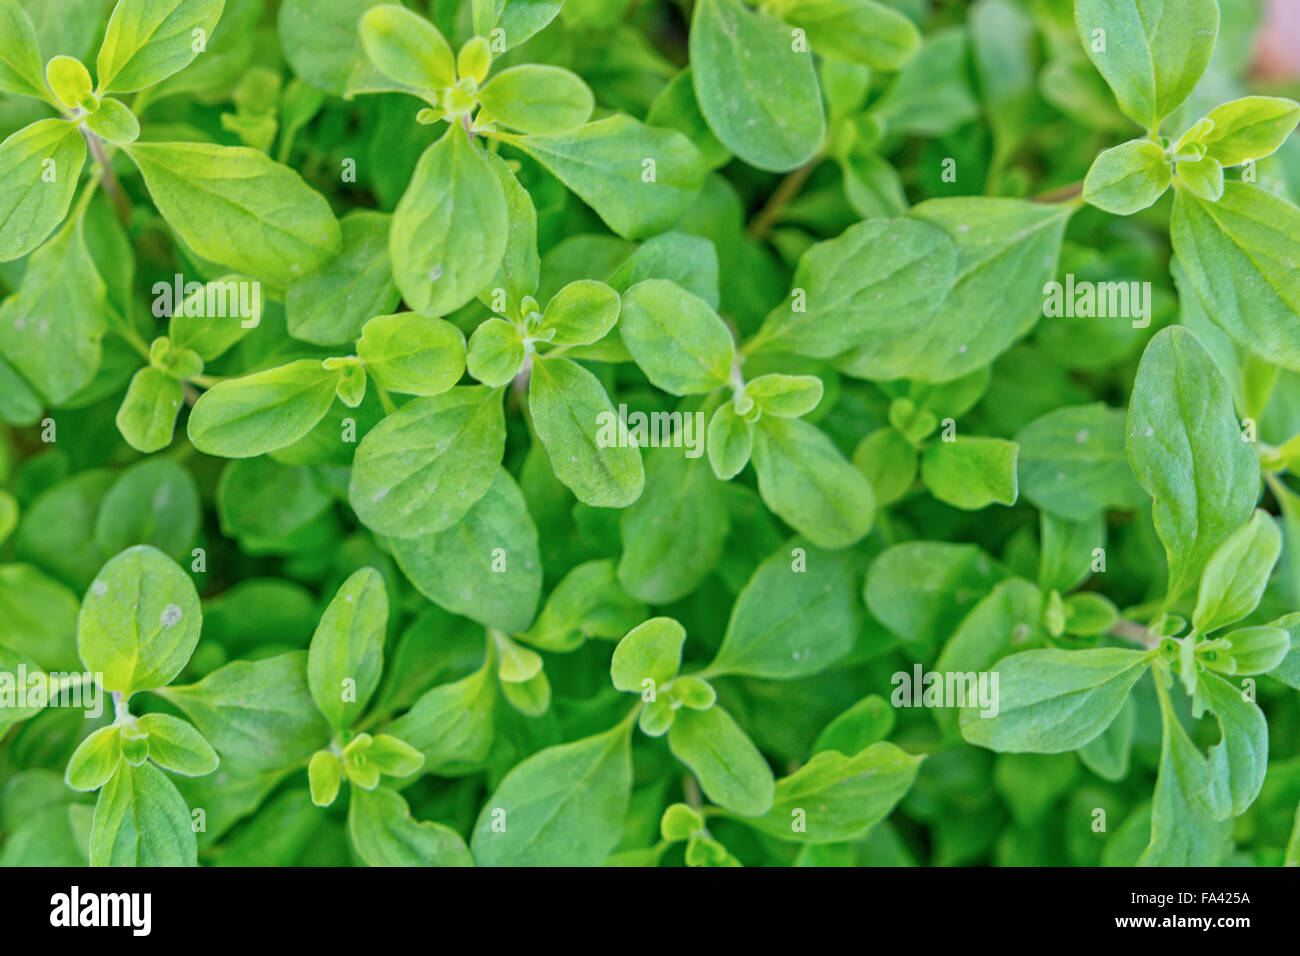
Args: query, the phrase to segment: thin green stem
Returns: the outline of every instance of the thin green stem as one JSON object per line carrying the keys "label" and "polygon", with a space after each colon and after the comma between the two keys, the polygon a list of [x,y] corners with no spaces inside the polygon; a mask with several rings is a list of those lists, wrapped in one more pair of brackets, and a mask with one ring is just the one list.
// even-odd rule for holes
{"label": "thin green stem", "polygon": [[287,165],[296,136],[297,128],[290,128],[282,134],[277,154],[277,161],[283,165]]}
{"label": "thin green stem", "polygon": [[129,223],[131,216],[131,206],[112,167],[111,159],[106,152],[101,138],[83,127],[81,131],[99,168],[105,193],[112,203],[119,221],[124,225]]}
{"label": "thin green stem", "polygon": [[396,412],[397,408],[388,391],[376,381],[375,381],[372,375],[371,379],[386,415],[390,415]]}
{"label": "thin green stem", "polygon": [[747,234],[756,241],[761,241],[779,221],[787,206],[798,194],[808,178],[823,158],[820,150],[811,160],[789,173],[780,183],[767,202],[751,221],[747,229]]}

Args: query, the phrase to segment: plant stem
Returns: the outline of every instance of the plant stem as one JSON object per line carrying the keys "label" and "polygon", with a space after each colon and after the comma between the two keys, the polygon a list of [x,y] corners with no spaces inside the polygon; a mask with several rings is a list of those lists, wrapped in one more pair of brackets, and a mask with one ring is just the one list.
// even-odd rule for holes
{"label": "plant stem", "polygon": [[396,412],[396,406],[387,390],[374,381],[372,376],[372,381],[386,415],[390,415]]}
{"label": "plant stem", "polygon": [[1031,201],[1049,203],[1064,201],[1081,195],[1083,188],[1083,182],[1079,181],[1068,185],[1059,187],[1031,196]]}
{"label": "plant stem", "polygon": [[687,804],[698,810],[703,807],[703,801],[702,794],[697,783],[691,773],[683,774],[682,785]]}
{"label": "plant stem", "polygon": [[763,240],[778,221],[785,208],[797,195],[813,170],[822,160],[819,152],[812,160],[789,173],[778,186],[764,206],[751,221],[747,229],[748,235],[755,240]]}
{"label": "plant stem", "polygon": [[114,208],[120,222],[124,225],[128,224],[131,216],[131,206],[112,167],[111,161],[104,150],[103,140],[83,127],[82,133],[87,142],[93,156],[102,173],[102,185]]}
{"label": "plant stem", "polygon": [[1160,636],[1151,632],[1137,622],[1122,619],[1110,628],[1110,634],[1135,643],[1149,650],[1155,648],[1160,640]]}

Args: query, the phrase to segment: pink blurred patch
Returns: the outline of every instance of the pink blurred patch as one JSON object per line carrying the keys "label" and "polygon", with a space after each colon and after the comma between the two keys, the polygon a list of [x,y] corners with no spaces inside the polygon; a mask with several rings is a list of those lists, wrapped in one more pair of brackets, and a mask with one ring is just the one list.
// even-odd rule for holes
{"label": "pink blurred patch", "polygon": [[1272,79],[1284,79],[1300,77],[1300,0],[1271,0],[1265,19],[1257,40],[1254,72],[1259,76]]}

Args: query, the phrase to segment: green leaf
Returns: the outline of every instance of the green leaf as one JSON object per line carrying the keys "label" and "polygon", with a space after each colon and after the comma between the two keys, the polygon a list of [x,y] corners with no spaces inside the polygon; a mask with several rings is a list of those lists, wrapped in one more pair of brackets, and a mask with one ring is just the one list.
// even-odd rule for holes
{"label": "green leaf", "polygon": [[1028,650],[1003,659],[997,666],[999,693],[996,715],[985,716],[978,705],[963,707],[960,718],[961,734],[968,742],[1001,752],[1060,753],[1080,748],[1102,733],[1116,717],[1136,682],[1149,667],[1151,652],[1106,648],[1090,650],[1070,651],[1055,649]]}
{"label": "green leaf", "polygon": [[0,491],[0,544],[4,543],[17,525],[19,513],[19,506],[13,495],[6,491]]}
{"label": "green leaf", "polygon": [[1249,627],[1231,631],[1221,637],[1229,644],[1224,651],[1225,659],[1206,660],[1206,666],[1213,670],[1232,675],[1246,675],[1272,672],[1285,659],[1292,646],[1292,636],[1282,627],[1274,625]]}
{"label": "green leaf", "polygon": [[1076,0],[1075,22],[1084,51],[1110,86],[1123,113],[1154,134],[1162,120],[1174,111],[1190,94],[1209,63],[1219,26],[1219,9],[1216,0],[1185,0],[1173,5],[1161,0]]}
{"label": "green leaf", "polygon": [[523,632],[532,623],[541,594],[542,572],[537,530],[519,487],[507,471],[499,466],[486,491],[453,526],[422,536],[391,539],[389,543],[399,567],[420,592],[441,607],[507,633]]}
{"label": "green leaf", "polygon": [[309,787],[313,804],[320,807],[326,807],[333,804],[340,790],[343,770],[343,763],[336,754],[326,750],[320,750],[313,755],[308,766]]}
{"label": "green leaf", "polygon": [[[205,46],[223,11],[225,0],[117,0],[95,63],[100,92],[134,92],[154,85],[187,67]],[[195,43],[195,36],[203,36],[204,46]]]}
{"label": "green leaf", "polygon": [[510,67],[493,76],[477,93],[479,101],[491,120],[524,133],[550,135],[573,132],[589,120],[594,106],[594,97],[587,85],[576,73],[560,67],[535,64]]}
{"label": "green leaf", "polygon": [[1248,96],[1222,104],[1210,112],[1207,117],[1213,124],[1211,129],[1198,138],[1207,148],[1207,155],[1225,167],[1235,166],[1269,156],[1281,146],[1300,121],[1300,104],[1286,98],[1261,96]]}
{"label": "green leaf", "polygon": [[533,361],[529,392],[529,408],[537,434],[546,450],[555,476],[573,491],[580,501],[594,507],[620,508],[628,506],[640,496],[645,482],[645,474],[639,451],[628,439],[626,426],[619,417],[603,387],[592,373],[566,358],[536,356]]}
{"label": "green leaf", "polygon": [[186,776],[201,776],[214,772],[218,767],[219,759],[211,744],[187,722],[166,714],[152,713],[140,717],[137,723],[138,730],[148,736],[149,758],[163,769]]}
{"label": "green leaf", "polygon": [[788,0],[778,6],[781,19],[794,26],[804,29],[815,53],[867,66],[881,71],[896,71],[915,56],[921,45],[921,35],[907,15],[873,0]]}
{"label": "green leaf", "polygon": [[888,424],[912,445],[921,445],[939,425],[937,417],[931,410],[918,406],[910,397],[897,397],[890,403],[887,414]]}
{"label": "green leaf", "polygon": [[139,168],[149,193],[162,216],[181,239],[200,256],[282,288],[320,268],[341,251],[342,232],[325,199],[306,184],[296,172],[272,161],[263,153],[254,149],[202,143],[136,143],[123,148]]}
{"label": "green leaf", "polygon": [[570,743],[543,749],[513,767],[484,804],[472,834],[471,848],[476,864],[483,866],[513,865],[594,866],[604,861],[619,843],[630,799],[632,778],[628,725],[622,723],[610,730]]}
{"label": "green leaf", "polygon": [[951,442],[940,441],[927,448],[921,458],[921,478],[936,498],[964,510],[978,510],[995,503],[1011,506],[1018,498],[1017,461],[1019,446],[1014,442],[996,438],[962,436]]}
{"label": "green leaf", "polygon": [[554,346],[593,344],[608,334],[618,320],[621,309],[619,294],[607,284],[595,280],[581,279],[567,284],[555,294],[545,308],[537,331],[539,339],[554,329],[554,334],[549,341]]}
{"label": "green leaf", "polygon": [[151,544],[178,562],[189,557],[191,545],[200,525],[200,495],[193,476],[175,461],[164,457],[141,460],[123,471],[103,499],[94,527],[95,541],[103,554],[115,554],[135,544]]}
{"label": "green leaf", "polygon": [[1248,521],[1228,536],[1209,559],[1202,573],[1192,623],[1197,630],[1204,634],[1232,624],[1250,614],[1258,605],[1281,551],[1281,533],[1271,516],[1257,509]]}
{"label": "green leaf", "polygon": [[0,91],[45,99],[46,93],[36,30],[28,13],[17,0],[0,0],[0,87]]}
{"label": "green leaf", "polygon": [[[950,686],[953,699],[946,702],[941,698],[934,715],[945,736],[952,739],[958,736],[959,706],[979,704],[982,712],[991,713],[998,700],[998,688],[994,678],[981,676],[993,669],[999,660],[1011,652],[1032,646],[1040,637],[1044,603],[1039,591],[1024,578],[1010,578],[999,582],[962,617],[943,647],[933,668],[936,673],[954,675],[974,675],[974,683],[964,679]],[[895,674],[894,702],[905,703],[909,688],[899,682]],[[914,699],[918,692],[925,703],[924,690],[919,679],[910,689]],[[906,650],[915,654],[917,645],[904,644]]]}
{"label": "green leaf", "polygon": [[1225,188],[1223,170],[1218,161],[1206,155],[1197,161],[1178,161],[1175,166],[1175,172],[1178,182],[1200,198],[1210,202],[1218,202],[1222,197]]}
{"label": "green leaf", "polygon": [[1070,634],[1084,636],[1098,635],[1109,631],[1119,618],[1118,610],[1110,600],[1102,595],[1092,592],[1083,592],[1066,597],[1064,601],[1064,630]]}
{"label": "green leaf", "polygon": [[[100,366],[103,352],[101,341],[108,326],[106,288],[89,251],[83,217],[74,215],[52,239],[30,257],[17,292],[0,303],[0,349],[16,371],[50,404],[62,404],[91,382]],[[79,277],[75,283],[66,281],[71,274]]]}
{"label": "green leaf", "polygon": [[643,239],[671,228],[685,211],[702,184],[705,170],[701,155],[687,138],[676,131],[652,128],[628,116],[619,114],[586,124],[573,133],[554,136],[496,134],[497,138],[522,150],[548,170],[594,210],[615,233],[626,239]]}
{"label": "green leaf", "polygon": [[473,860],[464,841],[456,831],[442,824],[414,820],[405,800],[393,790],[382,787],[370,791],[353,789],[348,816],[348,833],[359,856],[370,866],[473,866]]}
{"label": "green leaf", "polygon": [[1098,736],[1079,749],[1077,753],[1084,765],[1104,779],[1116,782],[1127,777],[1137,718],[1137,708],[1131,697],[1121,709],[1113,722]]}
{"label": "green leaf", "polygon": [[945,230],[957,248],[955,281],[937,312],[925,324],[923,336],[913,340],[913,356],[907,377],[933,382],[955,379],[988,364],[1031,328],[1043,314],[1043,286],[1054,277],[1062,236],[1074,207],[988,197],[930,199],[912,208],[911,215]]}
{"label": "green leaf", "polygon": [[349,408],[357,408],[364,400],[366,391],[367,377],[364,366],[357,359],[326,359],[330,367],[339,369],[342,373],[336,392],[341,402]]}
{"label": "green leaf", "polygon": [[77,626],[77,646],[87,670],[103,674],[100,684],[108,691],[119,691],[129,697],[135,690],[163,688],[177,676],[188,661],[198,641],[202,619],[197,591],[190,577],[168,557],[149,545],[128,548],[108,561],[91,584],[82,605]]}
{"label": "green leaf", "polygon": [[863,474],[847,462],[826,436],[818,428],[799,419],[786,419],[764,416],[755,427],[753,458],[760,493],[768,508],[817,546],[831,549],[847,547],[862,538],[870,529],[874,519],[875,503],[871,485]]}
{"label": "green leaf", "polygon": [[1271,670],[1271,676],[1296,690],[1300,690],[1300,612],[1286,615],[1274,622],[1273,626],[1288,632],[1291,642],[1291,648],[1282,661]]}
{"label": "green leaf", "polygon": [[494,633],[490,635],[499,656],[497,663],[497,676],[505,684],[521,684],[530,681],[542,671],[544,662],[539,654],[529,648],[520,645],[501,633]]}
{"label": "green leaf", "polygon": [[674,756],[694,773],[704,794],[714,803],[743,816],[752,817],[767,813],[773,805],[774,783],[771,769],[751,740],[722,707],[715,706],[706,710],[679,709],[668,732],[669,748]]}
{"label": "green leaf", "polygon": [[365,364],[366,371],[380,387],[392,392],[425,396],[437,395],[449,390],[458,382],[465,370],[465,338],[460,330],[445,320],[407,312],[391,315],[378,315],[366,321],[357,345],[357,355]]}
{"label": "green leaf", "polygon": [[861,440],[852,456],[853,464],[870,480],[878,507],[882,507],[900,500],[910,489],[917,475],[918,455],[914,446],[893,427],[883,427],[872,432]]}
{"label": "green leaf", "polygon": [[381,73],[400,84],[428,90],[450,87],[455,83],[455,60],[451,48],[438,28],[418,14],[397,4],[384,4],[367,10],[360,18],[359,29],[362,44],[371,62]]}
{"label": "green leaf", "polygon": [[382,0],[340,0],[324,5],[312,0],[286,0],[280,6],[277,24],[279,45],[294,74],[312,86],[336,96],[344,95],[350,77],[356,74],[366,74],[373,71],[362,44],[358,24],[363,13]]}
{"label": "green leaf", "polygon": [[474,32],[481,36],[488,36],[498,27],[501,31],[501,37],[507,49],[518,46],[543,29],[558,15],[563,5],[562,0],[472,0]]}
{"label": "green leaf", "polygon": [[245,551],[264,554],[291,553],[300,545],[304,532],[321,522],[331,502],[318,479],[308,468],[290,466],[265,457],[232,461],[224,468],[216,490],[217,511],[222,533],[238,540]]}
{"label": "green leaf", "polygon": [[374,427],[361,442],[355,456],[348,497],[361,522],[379,534],[406,537],[424,536],[454,525],[487,490],[497,473],[504,447],[505,432],[500,391],[480,386],[460,386],[438,396],[414,399]]}
{"label": "green leaf", "polygon": [[120,101],[111,97],[106,97],[101,102],[97,110],[86,117],[86,127],[93,133],[110,142],[120,145],[130,144],[136,141],[140,134],[140,125],[133,113]]}
{"label": "green leaf", "polygon": [[833,750],[818,753],[798,770],[776,782],[774,801],[770,810],[758,819],[745,822],[774,837],[799,843],[818,844],[857,839],[890,813],[912,786],[924,757],[907,754],[892,743],[878,742],[850,757]]}
{"label": "green leaf", "polygon": [[645,491],[622,513],[619,524],[623,546],[617,577],[627,593],[650,604],[668,604],[694,591],[718,563],[729,528],[725,491],[701,457],[686,457],[680,449],[661,448],[650,451],[645,462]]}
{"label": "green leaf", "polygon": [[670,707],[684,706],[694,710],[707,710],[716,703],[717,695],[715,688],[708,682],[694,675],[683,675],[675,679],[669,689]]}
{"label": "green leaf", "polygon": [[862,622],[858,604],[858,563],[851,554],[830,552],[798,545],[791,549],[782,547],[760,565],[735,601],[723,643],[709,671],[774,679],[795,679],[821,672],[850,651]]}
{"label": "green leaf", "polygon": [[731,153],[717,138],[709,127],[701,111],[695,95],[692,71],[688,67],[678,73],[664,86],[651,102],[646,118],[647,125],[676,130],[684,135],[696,146],[708,168],[715,169],[725,165],[731,158]]}
{"label": "green leaf", "polygon": [[1172,171],[1161,146],[1149,140],[1135,139],[1102,152],[1093,162],[1084,181],[1083,197],[1086,202],[1115,215],[1131,215],[1154,204],[1164,193],[1171,183]]}
{"label": "green leaf", "polygon": [[970,58],[968,30],[959,25],[935,31],[927,35],[919,53],[907,63],[881,97],[872,104],[870,116],[886,124],[890,132],[931,137],[946,135],[979,115],[980,107],[974,95],[968,75]]}
{"label": "green leaf", "polygon": [[813,754],[833,750],[850,757],[855,756],[865,749],[889,736],[896,722],[895,712],[891,705],[882,697],[872,694],[857,702],[825,726],[817,736],[812,746]]}
{"label": "green leaf", "polygon": [[1125,451],[1126,416],[1122,409],[1111,409],[1100,403],[1090,405],[1061,408],[1050,411],[1024,426],[1014,437],[1019,447],[1019,483],[1024,495],[1037,507],[1061,520],[1073,522],[1086,521],[1107,510],[1135,510],[1144,502],[1143,490],[1136,482]]}
{"label": "green leaf", "polygon": [[1300,308],[1300,280],[1293,265],[1300,255],[1300,209],[1264,190],[1246,183],[1225,183],[1221,200],[1208,201],[1181,187],[1176,192],[1170,228],[1174,251],[1208,316],[1241,345],[1269,363],[1300,370],[1300,336],[1293,317]]}
{"label": "green leaf", "polygon": [[374,568],[362,568],[351,575],[340,587],[323,614],[312,638],[308,654],[307,675],[312,697],[321,712],[336,730],[346,729],[360,717],[378,684],[383,664],[383,651],[388,614],[388,600],[383,578]]}
{"label": "green leaf", "polygon": [[694,833],[704,828],[704,820],[695,810],[685,804],[678,803],[667,807],[661,819],[660,830],[664,840],[675,841],[687,840]]}
{"label": "green leaf", "polygon": [[456,682],[437,686],[424,693],[407,713],[389,724],[387,730],[424,754],[424,772],[451,775],[466,768],[475,769],[486,758],[493,741],[496,678],[485,667]]}
{"label": "green leaf", "polygon": [[307,679],[307,652],[296,651],[254,661],[236,660],[214,671],[196,684],[164,688],[158,693],[181,710],[197,727],[223,757],[233,764],[259,771],[287,769],[304,761],[328,742],[330,729],[313,702]]}
{"label": "green leaf", "polygon": [[812,375],[789,375],[778,373],[769,373],[753,379],[745,385],[745,395],[754,401],[762,412],[780,417],[799,417],[807,414],[817,407],[824,393],[824,386],[821,379]]}
{"label": "green leaf", "polygon": [[1242,689],[1230,681],[1211,673],[1201,672],[1198,677],[1198,694],[1218,721],[1222,734],[1220,742],[1210,748],[1208,757],[1209,783],[1206,793],[1208,808],[1216,819],[1223,820],[1244,814],[1259,796],[1268,768],[1268,729],[1263,712],[1253,700],[1246,700]]}
{"label": "green leaf", "polygon": [[[224,354],[260,324],[262,313],[262,299],[256,281],[243,276],[229,275],[200,285],[186,286],[187,292],[180,301],[172,305],[168,326],[168,335],[177,349],[190,349],[206,362]],[[163,297],[164,307],[174,296],[169,283],[161,282],[154,285],[154,293]]]}
{"label": "green leaf", "polygon": [[84,101],[89,106],[96,105],[93,95],[93,83],[86,67],[74,57],[63,55],[53,56],[46,64],[45,71],[46,82],[64,108],[75,112]]}
{"label": "green leaf", "polygon": [[[16,538],[16,556],[45,568],[79,592],[83,592],[100,568],[105,557],[94,540],[94,525],[104,497],[115,479],[111,471],[96,469],[58,482],[28,506]],[[29,655],[40,659],[40,655],[34,652]],[[14,646],[23,651],[22,642]]]}
{"label": "green leaf", "polygon": [[1173,710],[1162,686],[1160,699],[1163,724],[1161,756],[1152,808],[1150,842],[1137,861],[1139,866],[1211,866],[1217,864],[1227,849],[1229,826],[1215,822],[1203,805],[1203,797],[1209,786],[1209,773],[1205,759],[1188,737]]}
{"label": "green leaf", "polygon": [[197,866],[197,843],[186,801],[163,773],[147,762],[134,768],[123,762],[101,791],[95,806],[90,835],[89,858],[90,866]]}
{"label": "green leaf", "polygon": [[41,418],[42,400],[13,368],[11,364],[0,355],[0,420],[6,424],[21,427],[34,424]]}
{"label": "green leaf", "polygon": [[187,426],[189,437],[197,449],[208,454],[229,458],[249,458],[287,447],[307,435],[325,416],[332,404],[342,371],[326,368],[320,360],[302,359],[282,366],[239,378],[219,382],[201,396],[192,411]]}
{"label": "green leaf", "polygon": [[428,315],[442,315],[470,301],[495,277],[506,250],[509,221],[505,192],[497,173],[458,125],[454,125],[421,156],[407,188],[393,213],[389,242],[393,276],[405,302],[415,311]]}
{"label": "green leaf", "polygon": [[540,670],[527,680],[516,682],[502,680],[501,687],[503,696],[513,709],[524,716],[534,718],[544,716],[550,708],[552,693],[549,681],[544,671]]}
{"label": "green leaf", "polygon": [[105,785],[113,776],[121,761],[121,727],[115,724],[95,730],[82,740],[70,758],[63,778],[68,786],[77,791],[94,791]]}
{"label": "green leaf", "polygon": [[285,298],[285,311],[289,333],[300,340],[322,345],[334,345],[352,341],[363,332],[363,327],[372,316],[386,315],[397,305],[400,297],[393,279],[388,248],[391,216],[364,210],[351,212],[340,220],[342,252],[316,273],[298,278],[288,287]]}
{"label": "green leaf", "polygon": [[[68,670],[77,665],[75,638],[79,606],[76,596],[61,583],[29,564],[0,564],[0,646],[31,660],[45,670]],[[27,521],[32,513],[29,509]]]}
{"label": "green leaf", "polygon": [[645,605],[629,596],[620,585],[613,559],[602,559],[583,563],[569,571],[552,590],[532,627],[519,638],[543,650],[562,652],[574,650],[590,638],[618,639],[647,616]]}
{"label": "green leaf", "polygon": [[993,148],[986,188],[990,194],[1000,191],[1007,165],[1030,134],[1040,96],[1037,79],[1039,48],[1039,30],[1033,14],[1013,0],[979,0],[971,6],[967,22],[971,33],[972,51],[980,93],[985,104],[993,137]]}
{"label": "green leaf", "polygon": [[822,146],[826,132],[825,119],[812,54],[806,47],[797,50],[789,28],[774,17],[750,10],[739,0],[701,0],[694,7],[689,34],[689,51],[697,99],[711,129],[728,149],[750,165],[769,171],[788,171],[810,160]]}
{"label": "green leaf", "polygon": [[670,280],[707,302],[711,308],[717,309],[720,300],[718,254],[713,241],[705,237],[674,231],[657,235],[644,242],[616,268],[608,276],[608,284],[621,294],[645,279],[658,278]]}
{"label": "green leaf", "polygon": [[[31,675],[41,672],[41,668],[30,658],[0,643],[0,681],[4,685],[6,701],[0,712],[0,731],[7,731],[12,726],[42,714],[48,701],[37,698],[13,699],[9,695],[28,680]],[[0,602],[7,596],[0,593]]]}
{"label": "green leaf", "polygon": [[643,682],[649,680],[657,688],[670,682],[679,674],[686,631],[679,622],[670,617],[654,617],[630,630],[615,647],[610,666],[611,681],[617,690],[639,694],[644,691]]}
{"label": "green leaf", "polygon": [[619,328],[622,339],[638,365],[656,387],[677,395],[696,394],[726,385],[730,381],[734,344],[726,325],[707,303],[671,282],[659,279],[648,279],[630,288],[623,296],[623,307]]}
{"label": "green leaf", "polygon": [[866,600],[871,613],[902,640],[931,649],[951,635],[968,611],[1006,575],[976,545],[961,545],[943,541],[910,541],[883,551],[867,571]]}
{"label": "green leaf", "polygon": [[505,319],[491,318],[481,323],[470,337],[466,357],[466,369],[477,380],[490,387],[504,386],[512,381],[522,368],[527,354],[526,348],[517,328]]}
{"label": "green leaf", "polygon": [[1213,360],[1193,332],[1178,326],[1161,330],[1147,346],[1138,370],[1129,411],[1127,442],[1128,456],[1139,481],[1153,498],[1153,519],[1168,561],[1168,597],[1172,602],[1197,580],[1210,557],[1230,534],[1248,519],[1259,493],[1259,463],[1252,446],[1242,440],[1228,386]]}
{"label": "green leaf", "polygon": [[518,314],[522,299],[537,292],[539,283],[540,261],[538,250],[538,215],[531,196],[514,175],[509,164],[497,155],[489,152],[483,154],[501,184],[506,202],[508,224],[508,235],[502,260],[498,271],[486,289],[480,292],[480,299],[491,307],[498,290],[506,292],[504,313]]}
{"label": "green leaf", "polygon": [[750,460],[753,444],[753,428],[736,412],[734,402],[726,401],[716,409],[710,420],[707,433],[706,444],[710,465],[716,476],[721,480],[729,480],[741,472]]}

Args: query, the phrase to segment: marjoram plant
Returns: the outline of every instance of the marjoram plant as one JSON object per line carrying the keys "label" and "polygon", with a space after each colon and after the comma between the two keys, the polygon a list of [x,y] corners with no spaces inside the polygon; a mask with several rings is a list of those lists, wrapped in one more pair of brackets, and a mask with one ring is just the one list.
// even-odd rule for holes
{"label": "marjoram plant", "polygon": [[1300,80],[1249,70],[1264,11],[1257,0],[988,0],[0,0],[0,865],[283,865],[1300,865],[1300,270]]}

